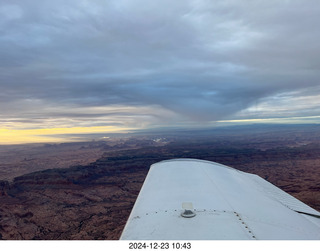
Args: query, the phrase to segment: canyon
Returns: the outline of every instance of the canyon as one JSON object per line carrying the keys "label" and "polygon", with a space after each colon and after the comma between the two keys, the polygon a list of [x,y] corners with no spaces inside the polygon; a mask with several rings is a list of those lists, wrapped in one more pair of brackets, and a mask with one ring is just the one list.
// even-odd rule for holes
{"label": "canyon", "polygon": [[0,146],[0,240],[118,240],[151,164],[162,160],[176,158],[192,158],[208,160],[224,164],[242,171],[256,174],[282,189],[315,209],[320,211],[320,130],[318,125],[298,125],[294,126],[261,126],[194,131],[190,130],[150,132],[111,136],[107,140],[54,144],[43,144]]}

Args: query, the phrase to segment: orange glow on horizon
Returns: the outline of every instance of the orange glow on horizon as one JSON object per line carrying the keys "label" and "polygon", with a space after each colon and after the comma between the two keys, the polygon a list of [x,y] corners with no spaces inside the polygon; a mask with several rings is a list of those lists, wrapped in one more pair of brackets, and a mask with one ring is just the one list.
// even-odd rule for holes
{"label": "orange glow on horizon", "polygon": [[78,134],[111,133],[124,133],[133,128],[122,128],[111,126],[100,126],[98,127],[82,127],[60,128],[55,128],[33,129],[0,129],[0,144],[12,144],[35,143],[44,143],[63,142],[70,141],[70,139],[64,137],[59,135],[74,134]]}

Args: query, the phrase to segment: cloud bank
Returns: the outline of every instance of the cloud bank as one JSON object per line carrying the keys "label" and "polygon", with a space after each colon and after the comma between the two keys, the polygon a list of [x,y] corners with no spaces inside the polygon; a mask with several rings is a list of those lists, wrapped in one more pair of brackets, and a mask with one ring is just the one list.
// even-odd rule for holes
{"label": "cloud bank", "polygon": [[0,120],[3,127],[11,129],[84,126],[110,126],[145,128],[155,126],[202,124],[229,119],[262,118],[319,115],[320,105],[317,101],[320,95],[319,80],[320,56],[319,49],[320,31],[317,26],[320,22],[320,5],[317,0],[304,1],[292,0],[274,1],[190,0],[162,1],[96,0],[92,1],[78,0],[61,1],[3,0],[0,4]]}

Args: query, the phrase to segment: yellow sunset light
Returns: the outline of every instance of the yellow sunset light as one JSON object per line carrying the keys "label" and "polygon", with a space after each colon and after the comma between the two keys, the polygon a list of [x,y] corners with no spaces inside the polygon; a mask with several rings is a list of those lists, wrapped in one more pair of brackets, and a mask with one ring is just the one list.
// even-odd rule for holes
{"label": "yellow sunset light", "polygon": [[131,129],[129,128],[122,128],[110,126],[99,126],[97,127],[82,127],[60,128],[31,129],[22,130],[12,129],[0,129],[0,144],[10,144],[33,143],[56,142],[66,141],[66,139],[59,135],[70,134],[76,134],[111,133],[116,133],[125,132]]}

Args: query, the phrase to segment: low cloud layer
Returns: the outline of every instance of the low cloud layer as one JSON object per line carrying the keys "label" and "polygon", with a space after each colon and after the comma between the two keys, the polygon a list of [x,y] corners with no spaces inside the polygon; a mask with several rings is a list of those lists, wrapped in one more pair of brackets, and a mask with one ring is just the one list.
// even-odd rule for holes
{"label": "low cloud layer", "polygon": [[[63,1],[5,0],[0,2],[0,120],[3,127],[10,128],[31,128],[83,126],[114,125],[141,128],[152,126],[166,126],[193,123],[205,123],[224,119],[302,116],[314,116],[319,114],[320,106],[316,100],[320,96],[319,81],[320,59],[319,46],[320,32],[318,28],[320,8],[318,1],[250,1],[162,0],[157,1],[137,0],[95,1],[73,0]],[[298,101],[294,105],[290,101]]]}

